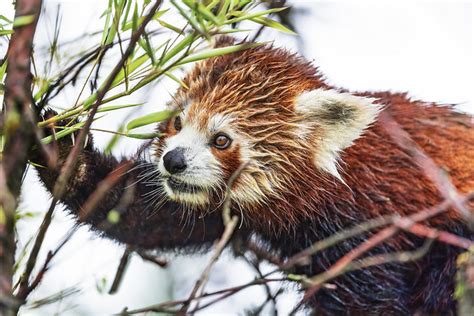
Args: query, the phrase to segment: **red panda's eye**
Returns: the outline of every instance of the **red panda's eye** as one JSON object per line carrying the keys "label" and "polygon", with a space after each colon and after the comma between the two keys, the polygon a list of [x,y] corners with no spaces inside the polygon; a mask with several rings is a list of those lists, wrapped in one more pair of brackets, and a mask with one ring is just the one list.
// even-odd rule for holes
{"label": "red panda's eye", "polygon": [[174,122],[174,126],[175,130],[180,131],[182,127],[181,120],[179,116],[176,116]]}
{"label": "red panda's eye", "polygon": [[225,149],[229,147],[232,141],[227,135],[223,134],[219,134],[214,138],[213,145],[218,149]]}

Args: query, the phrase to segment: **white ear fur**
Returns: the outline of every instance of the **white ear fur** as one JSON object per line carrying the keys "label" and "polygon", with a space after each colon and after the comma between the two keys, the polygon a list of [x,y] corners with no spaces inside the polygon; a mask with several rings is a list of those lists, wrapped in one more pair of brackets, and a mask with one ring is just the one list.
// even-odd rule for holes
{"label": "white ear fur", "polygon": [[306,128],[313,129],[318,129],[320,136],[314,158],[314,162],[317,167],[325,171],[342,180],[337,168],[337,162],[340,152],[351,145],[376,118],[382,107],[383,106],[372,103],[377,99],[356,96],[348,93],[340,93],[334,90],[317,89],[310,91],[304,92],[296,98],[295,108],[298,113],[303,116],[303,124]]}

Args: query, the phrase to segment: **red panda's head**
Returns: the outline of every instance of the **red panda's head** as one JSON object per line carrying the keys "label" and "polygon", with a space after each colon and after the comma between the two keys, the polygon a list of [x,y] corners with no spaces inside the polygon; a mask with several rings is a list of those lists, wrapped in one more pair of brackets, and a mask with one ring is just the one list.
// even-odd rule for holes
{"label": "red panda's head", "polygon": [[379,110],[379,106],[372,104],[373,100],[331,90],[322,80],[313,66],[303,59],[284,50],[265,46],[207,60],[198,64],[184,79],[187,88],[179,88],[172,106],[182,110],[180,114],[159,126],[165,136],[159,140],[156,154],[166,194],[173,200],[193,206],[204,206],[222,202],[226,185],[234,172],[245,165],[231,189],[231,199],[242,209],[267,204],[267,200],[281,198],[285,192],[294,191],[297,195],[301,181],[309,175],[316,177],[340,177],[336,167],[339,153],[351,144],[375,118]]}

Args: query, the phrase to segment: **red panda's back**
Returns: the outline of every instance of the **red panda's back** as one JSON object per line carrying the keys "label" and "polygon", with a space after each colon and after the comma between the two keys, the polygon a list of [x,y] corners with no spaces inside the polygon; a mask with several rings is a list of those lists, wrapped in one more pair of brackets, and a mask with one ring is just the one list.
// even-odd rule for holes
{"label": "red panda's back", "polygon": [[410,134],[412,138],[431,159],[440,167],[448,173],[454,186],[462,193],[466,193],[474,191],[474,121],[473,117],[453,111],[453,108],[449,106],[438,106],[433,104],[419,103],[414,102],[410,103],[404,95],[392,95],[390,99],[391,107],[390,112],[397,122]]}
{"label": "red panda's back", "polygon": [[[367,195],[367,209],[374,215],[397,212],[403,214],[412,213],[437,204],[442,199],[437,185],[432,182],[414,161],[412,157],[398,146],[392,138],[387,129],[387,122],[382,119],[388,116],[382,115],[380,120],[349,148],[342,157],[348,186]],[[386,106],[384,112],[398,123],[410,136],[424,153],[432,159],[436,165],[447,172],[452,183],[460,193],[466,193],[474,191],[474,124],[471,116],[453,111],[453,107],[430,104],[409,100],[405,94],[377,93],[368,95],[378,98],[380,103]],[[452,216],[457,217],[457,213],[451,212]],[[359,202],[363,204],[365,199],[361,198]],[[374,200],[379,202],[374,204]]]}

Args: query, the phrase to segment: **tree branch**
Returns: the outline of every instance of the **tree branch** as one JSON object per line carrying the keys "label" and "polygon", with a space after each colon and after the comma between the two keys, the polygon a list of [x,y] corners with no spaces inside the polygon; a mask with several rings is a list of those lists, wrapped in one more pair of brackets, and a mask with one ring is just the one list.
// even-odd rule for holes
{"label": "tree branch", "polygon": [[[33,50],[33,40],[37,23],[41,10],[42,0],[17,0],[15,10],[15,21],[21,16],[24,23],[17,23],[12,34],[7,54],[8,66],[5,83],[5,100],[1,116],[2,134],[5,140],[5,144],[0,162],[0,288],[0,297],[12,298],[12,283],[15,248],[14,230],[15,220],[15,213],[21,188],[22,180],[28,161],[27,154],[34,139],[34,128],[33,101],[31,89],[32,84],[31,63],[31,58]],[[0,300],[0,315],[16,315],[17,303],[13,300]]]}

